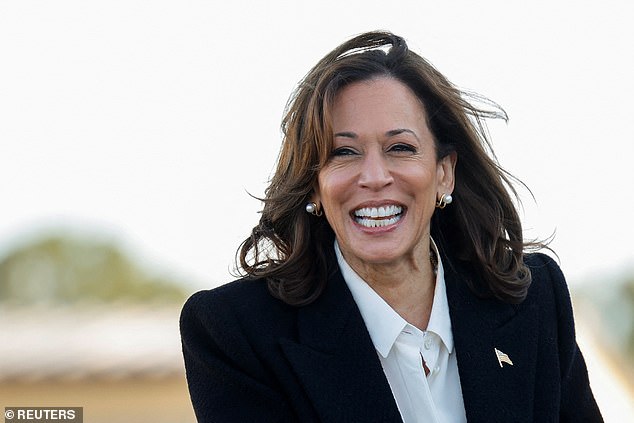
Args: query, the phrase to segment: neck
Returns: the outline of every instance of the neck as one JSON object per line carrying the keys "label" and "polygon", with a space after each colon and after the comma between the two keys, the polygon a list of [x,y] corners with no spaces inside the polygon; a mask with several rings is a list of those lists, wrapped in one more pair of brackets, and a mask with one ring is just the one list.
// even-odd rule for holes
{"label": "neck", "polygon": [[415,260],[406,260],[398,263],[382,264],[349,263],[355,272],[384,300],[402,317],[409,323],[423,331],[427,328],[431,312],[435,287],[435,268],[429,257],[429,250],[427,250],[422,258]]}

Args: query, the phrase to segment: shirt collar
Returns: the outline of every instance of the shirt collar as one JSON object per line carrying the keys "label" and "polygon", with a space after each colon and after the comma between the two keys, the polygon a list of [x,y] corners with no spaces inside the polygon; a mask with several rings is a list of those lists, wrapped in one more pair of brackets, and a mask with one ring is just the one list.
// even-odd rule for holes
{"label": "shirt collar", "polygon": [[[403,329],[407,326],[408,322],[392,309],[349,265],[345,260],[336,241],[335,242],[335,250],[338,263],[343,277],[359,309],[374,345],[377,350],[384,358],[388,356],[390,350]],[[427,329],[428,332],[433,332],[439,336],[450,353],[453,349],[453,339],[446,292],[443,266],[436,246],[432,239],[432,247],[438,258],[438,267],[431,314]]]}
{"label": "shirt collar", "polygon": [[431,238],[431,245],[436,255],[438,262],[433,303],[430,318],[428,325],[427,330],[435,333],[440,337],[450,353],[453,351],[454,346],[448,302],[446,292],[446,285],[444,275],[444,269],[440,255],[435,242]]}

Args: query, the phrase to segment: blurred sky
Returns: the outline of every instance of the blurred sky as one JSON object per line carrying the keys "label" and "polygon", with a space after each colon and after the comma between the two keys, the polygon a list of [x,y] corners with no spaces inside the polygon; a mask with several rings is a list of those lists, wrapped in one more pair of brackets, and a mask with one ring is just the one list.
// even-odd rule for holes
{"label": "blurred sky", "polygon": [[633,123],[631,102],[634,97],[634,3],[630,1],[393,1],[245,1],[131,0],[1,0],[0,5],[0,257],[16,245],[55,227],[112,239],[153,268],[172,273],[191,282],[196,288],[229,282],[235,249],[257,221],[260,204],[247,194],[261,195],[273,168],[281,139],[279,127],[284,105],[298,81],[323,55],[352,35],[372,29],[387,29],[405,37],[413,49],[428,59],[455,84],[491,98],[506,108],[511,121],[489,125],[500,162],[532,189],[536,202],[523,190],[527,236],[544,238],[557,231],[553,245],[571,282],[611,273],[634,263],[632,211],[634,207]]}

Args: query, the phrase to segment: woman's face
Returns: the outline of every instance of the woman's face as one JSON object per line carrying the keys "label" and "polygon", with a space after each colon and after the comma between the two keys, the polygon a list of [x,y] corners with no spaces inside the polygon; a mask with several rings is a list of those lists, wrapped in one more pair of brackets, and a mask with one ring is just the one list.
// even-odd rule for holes
{"label": "woman's face", "polygon": [[325,215],[336,236],[344,257],[353,268],[382,264],[397,264],[403,260],[411,261],[428,260],[430,228],[430,220],[434,211],[437,196],[453,192],[455,153],[437,161],[434,140],[426,122],[426,113],[421,103],[407,86],[393,78],[383,77],[348,85],[337,94],[333,107],[333,149],[329,161],[319,173],[314,201],[321,204]]}

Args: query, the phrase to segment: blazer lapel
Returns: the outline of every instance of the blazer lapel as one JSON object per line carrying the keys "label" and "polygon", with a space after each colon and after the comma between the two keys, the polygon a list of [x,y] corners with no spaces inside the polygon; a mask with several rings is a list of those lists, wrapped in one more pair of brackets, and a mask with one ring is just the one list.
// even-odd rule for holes
{"label": "blazer lapel", "polygon": [[[465,408],[468,421],[481,422],[510,421],[517,422],[532,421],[532,406],[537,349],[537,328],[538,322],[535,305],[512,305],[491,299],[482,299],[475,296],[469,289],[466,282],[475,273],[461,271],[457,268],[452,268],[445,272],[448,300],[456,353]],[[513,365],[499,361],[496,350],[507,356]]]}
{"label": "blazer lapel", "polygon": [[402,420],[376,352],[359,311],[339,271],[330,278],[327,289],[316,302],[298,310],[298,342],[286,338],[280,342],[283,351],[323,422],[397,422]]}

